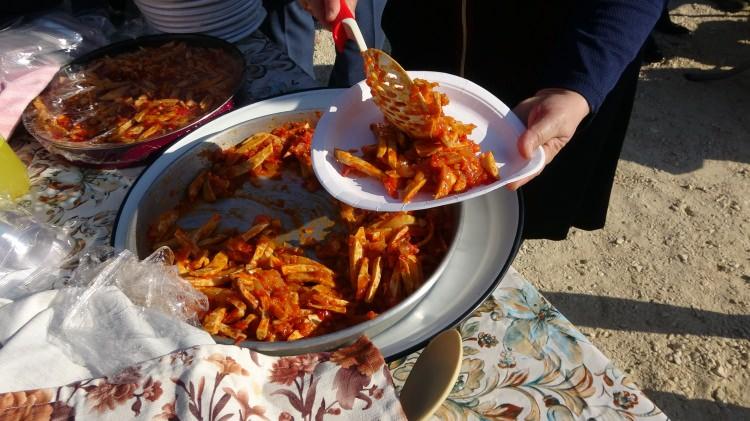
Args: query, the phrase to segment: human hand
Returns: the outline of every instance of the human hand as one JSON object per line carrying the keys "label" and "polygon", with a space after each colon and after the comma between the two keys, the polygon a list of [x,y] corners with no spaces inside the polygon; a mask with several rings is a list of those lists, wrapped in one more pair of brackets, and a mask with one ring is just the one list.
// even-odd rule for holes
{"label": "human hand", "polygon": [[[312,16],[322,24],[328,27],[335,20],[339,13],[340,9],[340,0],[299,0],[303,8],[313,15]],[[357,0],[345,0],[353,14],[356,8]]]}
{"label": "human hand", "polygon": [[[569,141],[584,118],[589,114],[590,110],[588,103],[584,97],[577,92],[565,89],[551,88],[538,91],[534,96],[523,101],[514,108],[514,113],[526,124],[527,129],[518,139],[518,148],[521,155],[527,159],[531,158],[535,149],[541,145],[545,153],[545,167]],[[527,183],[542,171],[526,178],[510,183],[507,187],[511,190],[515,190]]]}

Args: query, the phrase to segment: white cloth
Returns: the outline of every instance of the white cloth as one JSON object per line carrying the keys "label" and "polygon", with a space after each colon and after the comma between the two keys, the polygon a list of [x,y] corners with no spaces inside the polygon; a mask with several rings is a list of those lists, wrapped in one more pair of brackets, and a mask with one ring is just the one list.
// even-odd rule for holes
{"label": "white cloth", "polygon": [[136,306],[117,288],[107,287],[94,291],[87,307],[87,321],[95,323],[94,329],[72,329],[68,326],[62,329],[60,322],[65,316],[69,299],[82,291],[77,288],[71,288],[41,292],[13,301],[0,298],[0,378],[0,393],[12,391],[61,386],[76,381],[113,374],[120,368],[142,361],[155,358],[191,346],[215,343],[209,334],[202,330],[157,312]]}

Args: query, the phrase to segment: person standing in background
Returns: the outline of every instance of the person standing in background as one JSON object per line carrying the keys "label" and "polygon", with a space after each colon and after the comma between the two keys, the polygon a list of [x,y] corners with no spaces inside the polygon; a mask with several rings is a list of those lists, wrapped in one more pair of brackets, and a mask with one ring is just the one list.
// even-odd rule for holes
{"label": "person standing in background", "polygon": [[[313,60],[315,29],[314,18],[324,26],[329,26],[339,12],[339,0],[264,0],[263,4],[267,12],[267,17],[260,29],[274,42],[282,47],[293,60],[311,76],[313,76]],[[382,49],[385,39],[380,23],[386,0],[346,0],[354,14],[368,46]],[[329,80],[329,87],[350,87],[365,78],[363,61],[359,50],[353,41],[348,41],[344,52],[338,53]]]}
{"label": "person standing in background", "polygon": [[643,48],[643,64],[649,64],[659,62],[665,58],[664,55],[655,38],[654,32],[659,32],[663,34],[673,35],[675,36],[686,35],[690,33],[689,29],[674,22],[671,19],[668,6],[669,1],[665,1],[664,8],[661,15],[656,24],[654,30],[647,39]]}
{"label": "person standing in background", "polygon": [[468,0],[411,0],[388,2],[383,17],[383,28],[392,46],[392,56],[407,70],[434,70],[460,75],[486,88],[511,107],[528,128],[518,140],[519,152],[529,158],[536,147],[543,146],[548,160],[545,169],[535,177],[511,184],[512,190],[521,187],[525,204],[524,238],[565,239],[571,226],[589,230],[603,228],[617,163],[626,132],[634,99],[640,64],[639,51],[664,9],[665,0],[500,0],[490,1]]}
{"label": "person standing in background", "polygon": [[[545,169],[537,176],[510,184],[513,190],[521,187],[525,204],[524,238],[565,239],[571,226],[593,231],[604,226],[617,163],[630,119],[641,60],[640,50],[664,9],[666,0],[490,0],[392,0],[384,7],[384,0],[348,0],[369,46],[381,49],[385,39],[380,31],[380,20],[392,47],[392,56],[408,70],[434,70],[460,75],[486,88],[511,107],[528,127],[517,142],[520,153],[528,158],[537,146],[544,148],[547,160]],[[313,15],[324,25],[329,25],[338,13],[338,0],[263,0],[270,14],[265,26],[267,34],[286,49],[292,58],[311,73],[314,32]],[[362,59],[353,43],[349,41],[346,53],[337,56],[330,86],[350,86],[364,78]]]}

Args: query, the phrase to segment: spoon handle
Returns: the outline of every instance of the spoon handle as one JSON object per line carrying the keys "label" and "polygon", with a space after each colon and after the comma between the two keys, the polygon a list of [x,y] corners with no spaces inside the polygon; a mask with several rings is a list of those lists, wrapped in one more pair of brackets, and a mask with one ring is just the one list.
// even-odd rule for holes
{"label": "spoon handle", "polygon": [[335,45],[338,52],[343,52],[347,39],[353,39],[357,44],[359,49],[363,52],[367,50],[367,47],[361,32],[352,12],[349,8],[345,0],[340,0],[340,10],[338,15],[332,24],[331,29]]}

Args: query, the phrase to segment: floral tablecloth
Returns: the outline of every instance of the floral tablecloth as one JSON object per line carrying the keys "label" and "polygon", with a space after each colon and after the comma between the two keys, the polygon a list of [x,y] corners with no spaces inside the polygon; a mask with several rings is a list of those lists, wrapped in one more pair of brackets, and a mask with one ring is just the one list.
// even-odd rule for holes
{"label": "floral tablecloth", "polygon": [[[511,269],[492,296],[475,311],[459,327],[464,342],[464,358],[460,376],[448,398],[435,416],[440,419],[603,420],[664,420],[668,418],[639,389],[598,350],[523,277]],[[52,156],[21,130],[11,140],[11,145],[27,165],[32,184],[31,192],[21,201],[23,206],[52,223],[68,226],[82,248],[108,243],[118,209],[128,189],[144,167],[115,170],[101,170],[76,167]],[[256,33],[237,44],[246,55],[248,68],[244,99],[245,103],[286,92],[315,87],[316,83],[261,34]],[[407,377],[418,355],[417,353],[389,363],[397,389]]]}
{"label": "floral tablecloth", "polygon": [[406,420],[393,388],[391,376],[380,353],[373,344],[363,337],[354,344],[334,351],[288,357],[273,357],[262,355],[248,349],[227,345],[205,345],[188,348],[125,368],[111,376],[74,382],[65,386],[4,393],[0,394],[0,420],[63,420],[84,419],[119,420],[128,419],[162,421],[185,419],[232,420],[277,420],[284,421],[322,419],[337,417],[358,421],[379,419]]}

